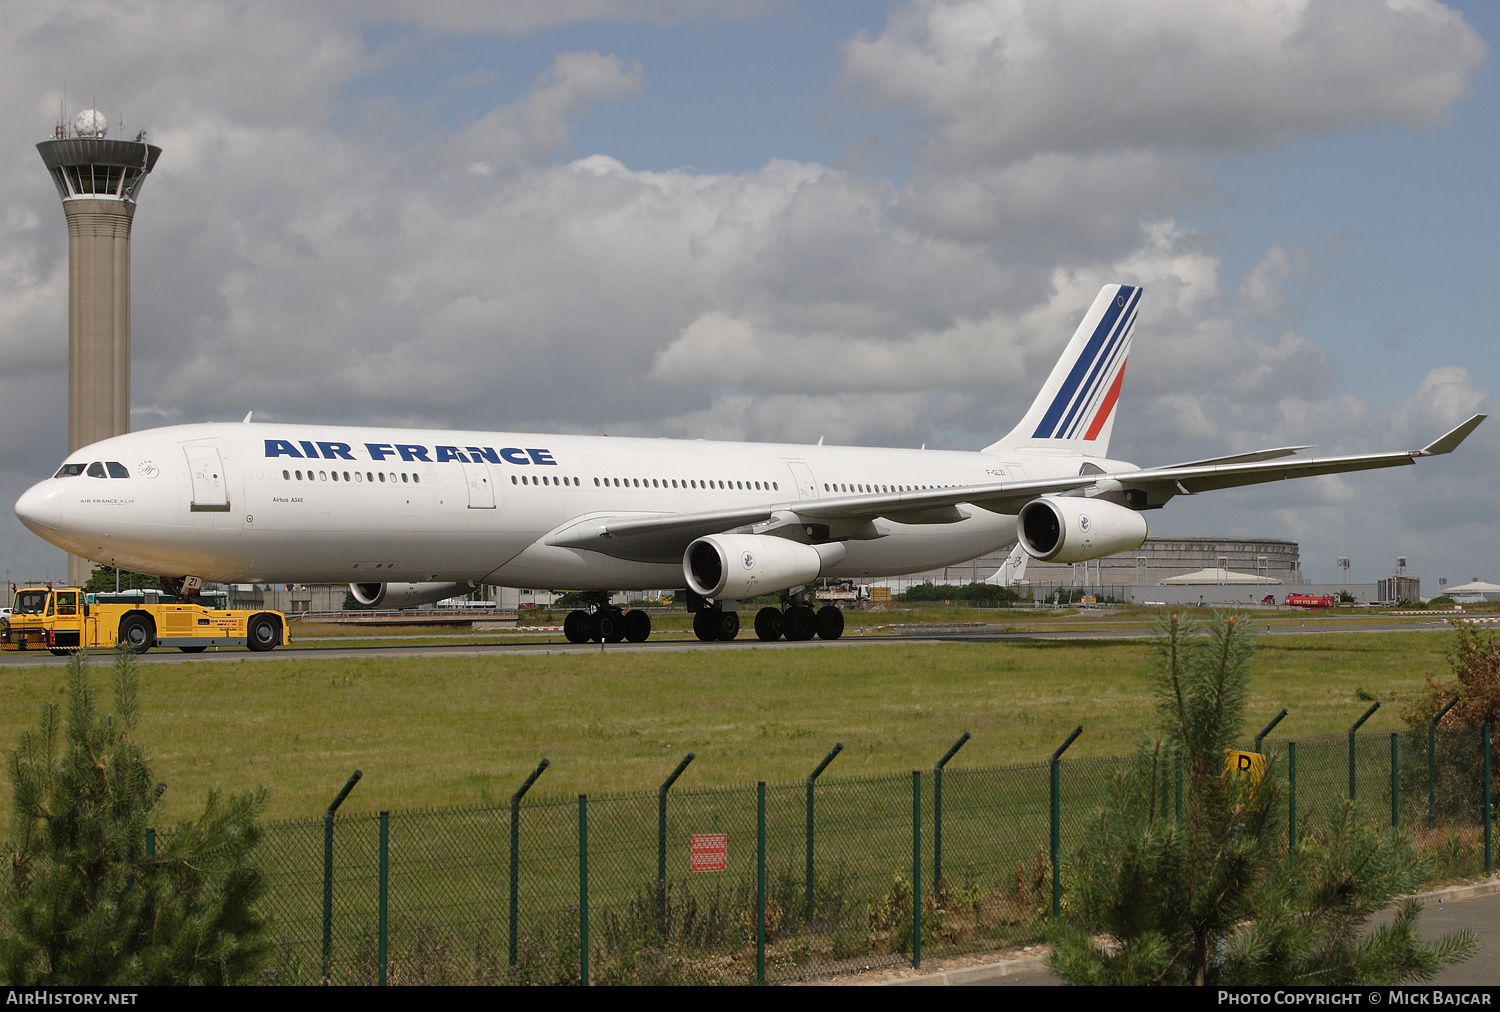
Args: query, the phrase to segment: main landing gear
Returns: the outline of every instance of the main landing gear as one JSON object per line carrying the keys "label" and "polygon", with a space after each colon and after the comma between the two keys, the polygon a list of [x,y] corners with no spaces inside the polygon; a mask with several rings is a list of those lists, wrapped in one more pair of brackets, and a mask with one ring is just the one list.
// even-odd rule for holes
{"label": "main landing gear", "polygon": [[[594,592],[585,596],[587,607],[569,612],[564,621],[564,634],[570,644],[623,642],[645,642],[652,632],[649,613],[638,609],[625,610],[610,604],[608,592]],[[807,641],[816,637],[825,640],[838,640],[844,632],[844,616],[840,609],[831,605],[815,610],[804,596],[787,596],[784,608],[768,607],[760,609],[755,618],[754,627],[757,639],[768,642],[784,638],[790,641]],[[693,630],[698,639],[706,642],[735,640],[741,629],[740,614],[716,601],[706,600],[688,591],[689,607],[693,617]]]}
{"label": "main landing gear", "polygon": [[588,608],[570,611],[564,621],[564,634],[569,643],[580,644],[589,642],[614,643],[625,641],[637,643],[646,641],[651,633],[650,614],[638,609],[625,610],[609,603],[608,592],[598,592],[588,595]]}
{"label": "main landing gear", "polygon": [[824,640],[835,640],[840,638],[844,630],[844,617],[841,610],[835,606],[828,605],[816,610],[807,604],[795,603],[783,610],[775,607],[764,607],[756,614],[755,629],[758,638],[763,641],[774,641],[783,637],[790,641],[807,641],[817,637]]}
{"label": "main landing gear", "polygon": [[695,634],[700,641],[726,641],[735,639],[740,631],[740,620],[737,612],[714,607],[696,611],[693,616],[693,625]]}
{"label": "main landing gear", "polygon": [[[841,610],[831,605],[815,610],[809,604],[805,593],[784,595],[784,607],[767,607],[760,609],[755,618],[754,629],[758,640],[769,642],[784,637],[791,641],[807,641],[816,637],[826,640],[840,639],[844,629],[844,617]],[[698,639],[704,641],[725,641],[735,639],[740,631],[740,620],[737,612],[723,608],[719,602],[705,600],[689,591],[688,605],[693,614],[693,628]]]}

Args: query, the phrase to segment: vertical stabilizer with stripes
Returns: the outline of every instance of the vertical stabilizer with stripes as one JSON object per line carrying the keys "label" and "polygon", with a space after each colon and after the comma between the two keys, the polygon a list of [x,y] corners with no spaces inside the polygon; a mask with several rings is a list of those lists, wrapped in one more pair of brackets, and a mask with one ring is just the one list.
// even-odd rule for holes
{"label": "vertical stabilizer with stripes", "polygon": [[1100,292],[1024,418],[1006,437],[984,449],[991,453],[1034,450],[1106,457],[1142,288],[1123,285],[1106,285]]}

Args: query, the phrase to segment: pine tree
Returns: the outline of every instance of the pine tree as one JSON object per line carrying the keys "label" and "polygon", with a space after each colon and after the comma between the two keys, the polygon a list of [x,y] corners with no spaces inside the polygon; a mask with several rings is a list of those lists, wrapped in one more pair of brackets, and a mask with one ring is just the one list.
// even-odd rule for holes
{"label": "pine tree", "polygon": [[[1365,933],[1368,919],[1419,888],[1430,868],[1405,835],[1379,831],[1350,803],[1329,810],[1323,829],[1300,840],[1295,853],[1287,853],[1273,763],[1258,782],[1226,774],[1225,756],[1242,724],[1254,644],[1250,626],[1232,616],[1216,615],[1205,635],[1174,615],[1155,629],[1151,681],[1157,698],[1160,735],[1141,744],[1131,765],[1117,777],[1111,802],[1096,813],[1089,837],[1065,869],[1070,889],[1063,922],[1053,930],[1049,969],[1074,984],[1373,984],[1429,980],[1442,965],[1466,958],[1478,948],[1472,933],[1461,930],[1430,946],[1418,938],[1418,905],[1405,900],[1392,925]],[[1182,815],[1176,816],[1175,777],[1180,762],[1183,780]]]}
{"label": "pine tree", "polygon": [[84,652],[74,653],[66,670],[68,709],[44,702],[37,726],[23,731],[15,750],[5,753],[13,791],[12,840],[6,849],[8,873],[0,884],[0,973],[7,985],[88,985],[221,984],[247,981],[268,952],[263,920],[254,907],[265,886],[252,858],[260,832],[256,820],[266,801],[263,789],[231,796],[210,792],[201,815],[158,836],[155,855],[146,854],[146,829],[165,785],[154,783],[144,752],[134,736],[141,719],[134,654],[122,649],[115,654],[113,713],[101,713]]}

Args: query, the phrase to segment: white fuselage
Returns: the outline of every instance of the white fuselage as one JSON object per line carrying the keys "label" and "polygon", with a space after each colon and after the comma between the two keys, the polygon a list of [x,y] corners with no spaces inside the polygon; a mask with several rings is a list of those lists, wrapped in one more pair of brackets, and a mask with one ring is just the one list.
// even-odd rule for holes
{"label": "white fuselage", "polygon": [[[590,517],[646,516],[785,504],[807,499],[1071,475],[1094,458],[1033,456],[1016,463],[986,453],[676,440],[244,423],[164,427],[105,440],[71,454],[67,463],[117,462],[129,477],[56,476],[36,485],[17,502],[17,513],[32,530],[67,551],[125,569],[166,576],[189,575],[216,582],[339,582],[452,581],[565,590],[620,590],[682,587],[682,564],[631,562],[590,550],[544,545],[547,535]],[[847,541],[847,554],[825,577],[882,577],[959,563],[1015,544],[1015,518],[963,505],[964,520],[939,525],[875,521],[875,536]]]}

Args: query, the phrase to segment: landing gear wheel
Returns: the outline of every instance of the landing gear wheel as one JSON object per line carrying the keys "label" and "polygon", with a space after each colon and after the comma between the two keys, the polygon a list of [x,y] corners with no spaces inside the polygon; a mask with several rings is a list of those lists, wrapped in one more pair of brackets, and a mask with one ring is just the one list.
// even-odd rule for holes
{"label": "landing gear wheel", "polygon": [[816,635],[822,640],[838,640],[842,635],[844,630],[845,622],[841,609],[832,605],[828,605],[818,610],[816,614]]}
{"label": "landing gear wheel", "polygon": [[154,623],[148,615],[138,614],[126,615],[121,623],[118,634],[118,640],[126,644],[133,653],[142,654],[146,652],[154,645],[155,637]]}
{"label": "landing gear wheel", "polygon": [[718,613],[710,610],[703,610],[693,614],[693,624],[694,632],[698,639],[705,642],[718,640],[716,618]]}
{"label": "landing gear wheel", "polygon": [[756,616],[754,625],[756,634],[760,640],[769,642],[779,640],[782,635],[782,612],[776,607],[766,607],[759,610]]}
{"label": "landing gear wheel", "polygon": [[812,639],[816,632],[816,615],[810,607],[802,606],[795,606],[786,610],[782,618],[782,626],[784,634],[789,641],[806,641]]}
{"label": "landing gear wheel", "polygon": [[651,632],[651,621],[648,613],[638,609],[632,609],[624,614],[623,626],[625,639],[633,643],[646,642]]}
{"label": "landing gear wheel", "polygon": [[261,652],[270,651],[280,644],[281,637],[279,624],[272,616],[261,614],[252,617],[247,627],[247,644],[250,651]]}
{"label": "landing gear wheel", "polygon": [[574,610],[569,612],[564,621],[563,629],[566,640],[570,643],[575,644],[587,643],[591,638],[590,617],[587,612],[580,610]]}
{"label": "landing gear wheel", "polygon": [[717,639],[724,641],[729,641],[736,638],[740,629],[740,621],[737,611],[719,611],[716,617],[716,629],[718,634]]}
{"label": "landing gear wheel", "polygon": [[184,653],[200,653],[206,651],[206,646],[199,645],[197,646],[182,646],[177,649]]}
{"label": "landing gear wheel", "polygon": [[619,642],[623,637],[620,613],[611,608],[605,608],[595,613],[591,618],[591,638],[596,642]]}

